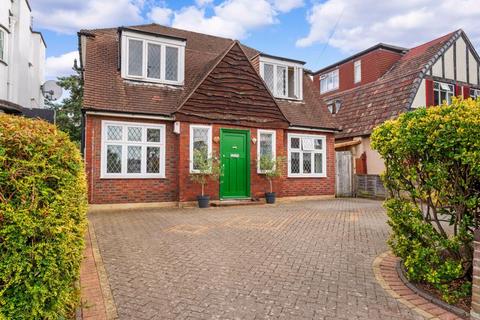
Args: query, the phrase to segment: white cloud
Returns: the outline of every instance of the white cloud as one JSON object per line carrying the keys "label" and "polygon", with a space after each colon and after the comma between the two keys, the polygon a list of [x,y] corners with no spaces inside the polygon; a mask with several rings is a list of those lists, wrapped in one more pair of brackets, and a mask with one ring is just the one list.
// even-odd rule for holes
{"label": "white cloud", "polygon": [[195,0],[196,4],[201,7],[212,4],[213,2],[213,0]]}
{"label": "white cloud", "polygon": [[164,7],[153,7],[147,15],[148,19],[156,23],[163,25],[168,25],[170,24],[173,11],[171,9]]}
{"label": "white cloud", "polygon": [[287,12],[292,10],[293,9],[303,6],[304,4],[303,0],[274,0],[274,4],[275,8],[281,12]]}
{"label": "white cloud", "polygon": [[131,24],[142,23],[141,9],[144,5],[143,0],[63,0],[36,0],[32,1],[34,21],[36,26],[61,33],[72,34],[82,29],[86,29],[106,27],[112,27]]}
{"label": "white cloud", "polygon": [[278,13],[275,9],[272,3],[265,0],[226,0],[213,8],[214,13],[211,17],[206,15],[205,9],[193,6],[186,7],[175,13],[172,25],[174,27],[221,36],[240,39],[245,38],[250,30],[275,23]]}
{"label": "white cloud", "polygon": [[477,0],[392,0],[388,1],[366,0],[327,0],[327,1],[313,5],[307,17],[310,28],[309,34],[297,41],[297,46],[304,47],[317,43],[326,43],[345,52],[350,52],[360,50],[377,43],[382,42],[409,47],[414,46],[460,28],[464,30],[475,44],[480,44],[480,24],[478,18],[480,14],[480,7]]}
{"label": "white cloud", "polygon": [[79,56],[78,51],[71,51],[73,52],[68,52],[59,56],[51,56],[46,59],[45,69],[46,79],[55,79],[60,76],[66,76],[70,75],[74,73],[73,68],[75,58],[78,62]]}

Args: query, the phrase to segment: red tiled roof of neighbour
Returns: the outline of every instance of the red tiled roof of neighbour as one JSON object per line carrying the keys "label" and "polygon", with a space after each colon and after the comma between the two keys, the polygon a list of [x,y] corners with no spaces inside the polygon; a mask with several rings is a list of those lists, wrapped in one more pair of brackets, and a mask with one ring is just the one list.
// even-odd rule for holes
{"label": "red tiled roof of neighbour", "polygon": [[433,64],[450,45],[464,33],[461,29],[429,42],[408,50],[398,62],[394,64],[390,70],[377,80],[368,84],[336,94],[331,95],[323,99],[324,104],[337,100],[341,101],[341,107],[335,118],[342,131],[337,134],[337,138],[348,138],[369,135],[374,127],[382,123],[386,120],[397,116],[403,112],[408,111],[423,78],[425,74]]}
{"label": "red tiled roof of neighbour", "polygon": [[[234,45],[234,40],[153,24],[134,26],[125,29],[153,33],[160,35],[186,39],[185,58],[185,78],[183,86],[169,86],[122,79],[118,66],[119,62],[119,28],[83,30],[78,34],[89,37],[86,48],[86,63],[84,67],[84,109],[89,110],[136,113],[170,116],[176,113],[178,109],[192,93],[206,78],[213,71],[228,49]],[[317,113],[318,102],[305,100],[299,114],[288,112],[287,120],[292,124],[303,122],[309,123],[313,127],[336,129],[336,124],[329,112],[313,119],[302,119],[301,114],[309,115]],[[246,56],[250,60],[261,52],[239,43],[239,46]],[[272,104],[277,104],[276,109],[284,102],[275,99]],[[245,101],[252,100],[244,94]],[[304,91],[309,86],[304,84]]]}

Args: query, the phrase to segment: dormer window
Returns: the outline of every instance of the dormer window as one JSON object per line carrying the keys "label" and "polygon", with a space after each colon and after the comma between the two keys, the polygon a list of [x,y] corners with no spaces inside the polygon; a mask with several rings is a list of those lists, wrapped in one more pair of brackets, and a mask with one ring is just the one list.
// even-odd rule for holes
{"label": "dormer window", "polygon": [[122,62],[121,69],[122,77],[126,79],[138,80],[177,85],[182,85],[184,81],[184,74],[185,40],[173,38],[158,36],[151,34],[147,34],[124,30],[122,33]]}
{"label": "dormer window", "polygon": [[320,77],[320,91],[322,94],[328,92],[339,89],[339,70],[337,69],[335,70],[330,72],[322,75]]}
{"label": "dormer window", "polygon": [[288,61],[278,60],[260,56],[260,74],[273,96],[277,98],[299,100],[303,99],[302,85],[303,69],[303,64]]}
{"label": "dormer window", "polygon": [[340,100],[336,100],[328,103],[328,109],[330,112],[330,113],[334,114],[338,113],[341,107],[341,102]]}

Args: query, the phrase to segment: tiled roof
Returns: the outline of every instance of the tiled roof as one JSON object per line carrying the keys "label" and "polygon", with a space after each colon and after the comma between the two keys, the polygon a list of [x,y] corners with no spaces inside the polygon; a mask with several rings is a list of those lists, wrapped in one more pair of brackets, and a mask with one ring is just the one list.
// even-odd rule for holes
{"label": "tiled roof", "polygon": [[394,64],[390,70],[377,80],[368,84],[344,91],[340,93],[331,95],[323,99],[324,104],[337,100],[341,100],[341,107],[338,113],[334,116],[342,131],[336,135],[340,138],[369,135],[375,126],[408,110],[413,100],[421,82],[426,72],[449,46],[462,35],[463,31],[459,30],[411,49],[406,52],[398,62]]}
{"label": "tiled roof", "polygon": [[[104,111],[137,113],[170,116],[176,113],[179,107],[190,97],[192,93],[211,72],[229,49],[234,44],[234,40],[152,24],[147,25],[127,27],[129,29],[186,39],[185,58],[185,79],[184,86],[171,86],[147,83],[122,79],[118,69],[119,61],[118,28],[83,30],[79,33],[89,37],[86,52],[86,63],[84,67],[84,109]],[[327,111],[312,120],[311,115],[319,113],[318,108],[318,99],[306,100],[310,95],[306,90],[314,90],[312,86],[304,79],[304,95],[306,99],[299,106],[298,113],[285,107],[286,103],[277,100],[277,107],[280,107],[289,122],[296,125],[303,123],[313,127],[328,128],[336,128],[334,119]],[[239,43],[247,58],[251,59],[258,55],[259,51]]]}

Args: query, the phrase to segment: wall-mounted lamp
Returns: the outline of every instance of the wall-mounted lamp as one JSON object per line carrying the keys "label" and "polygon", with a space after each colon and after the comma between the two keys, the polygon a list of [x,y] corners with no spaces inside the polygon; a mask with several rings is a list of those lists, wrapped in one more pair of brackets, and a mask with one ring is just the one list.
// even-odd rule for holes
{"label": "wall-mounted lamp", "polygon": [[220,137],[216,136],[213,138],[213,140],[216,144],[217,143],[220,141]]}
{"label": "wall-mounted lamp", "polygon": [[256,144],[257,140],[257,138],[256,137],[252,137],[251,141],[252,141],[253,144]]}

